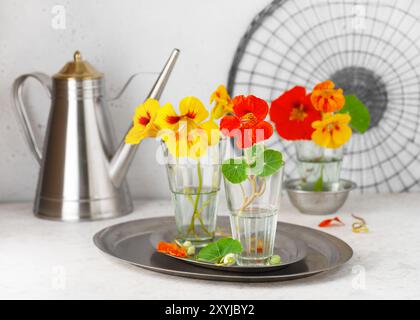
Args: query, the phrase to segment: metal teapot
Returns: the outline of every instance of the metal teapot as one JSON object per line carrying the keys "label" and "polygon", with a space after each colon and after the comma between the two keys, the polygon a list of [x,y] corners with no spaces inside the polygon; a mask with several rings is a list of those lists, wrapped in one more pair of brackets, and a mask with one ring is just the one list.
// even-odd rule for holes
{"label": "metal teapot", "polygon": [[[40,166],[40,171],[34,207],[34,215],[43,218],[70,221],[91,220],[112,218],[131,213],[133,206],[125,176],[136,152],[138,146],[125,144],[124,139],[116,149],[114,144],[115,140],[111,120],[108,114],[104,84],[104,75],[96,70],[87,61],[83,61],[80,53],[76,52],[73,61],[66,64],[61,71],[51,78],[44,74],[36,73],[23,75],[16,79],[13,85],[13,100],[29,146]],[[34,78],[44,86],[52,101],[43,149],[37,145],[29,117],[22,101],[23,84],[29,78]],[[147,98],[159,99],[168,80],[180,52],[175,48]],[[122,95],[134,76],[132,76],[123,87],[117,98]]]}

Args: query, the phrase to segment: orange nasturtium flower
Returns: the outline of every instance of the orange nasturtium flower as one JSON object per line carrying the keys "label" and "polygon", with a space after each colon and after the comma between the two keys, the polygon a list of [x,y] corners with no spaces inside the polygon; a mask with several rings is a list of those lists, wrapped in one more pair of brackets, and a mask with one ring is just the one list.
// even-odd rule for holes
{"label": "orange nasturtium flower", "polygon": [[213,104],[215,101],[215,105],[212,111],[211,116],[213,119],[219,119],[229,113],[233,113],[233,103],[231,98],[225,86],[224,85],[220,85],[212,94],[210,98],[210,104]]}
{"label": "orange nasturtium flower", "polygon": [[352,135],[352,131],[349,125],[351,118],[348,114],[334,114],[328,113],[323,115],[323,121],[315,121],[312,125],[315,131],[312,135],[312,140],[317,144],[322,147],[336,149],[340,147],[349,141]]}
{"label": "orange nasturtium flower", "polygon": [[335,89],[334,90],[335,86],[334,82],[328,80],[315,86],[311,96],[311,101],[315,109],[325,113],[329,113],[341,110],[345,104],[345,98],[342,89]]}
{"label": "orange nasturtium flower", "polygon": [[136,109],[135,114],[133,118],[133,126],[127,135],[125,139],[127,144],[138,144],[144,139],[150,137],[156,137],[159,129],[155,123],[156,117],[158,113],[160,106],[158,101],[153,99],[149,99],[142,104]]}
{"label": "orange nasturtium flower", "polygon": [[188,157],[196,159],[201,157],[206,153],[208,146],[212,146],[218,143],[220,138],[219,130],[217,125],[213,120],[205,121],[209,114],[203,104],[198,98],[192,97],[186,97],[180,103],[180,115],[177,114],[171,105],[166,105],[160,109],[156,119],[156,123],[162,130],[160,135],[165,142],[170,153],[175,157]]}
{"label": "orange nasturtium flower", "polygon": [[186,257],[187,255],[185,248],[179,247],[177,244],[173,243],[159,242],[157,248],[157,250],[158,252],[168,254],[177,257]]}

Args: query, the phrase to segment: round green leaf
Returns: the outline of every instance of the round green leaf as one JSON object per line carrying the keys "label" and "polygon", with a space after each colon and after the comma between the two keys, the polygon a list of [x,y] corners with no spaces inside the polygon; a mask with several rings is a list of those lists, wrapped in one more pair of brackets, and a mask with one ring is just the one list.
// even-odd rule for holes
{"label": "round green leaf", "polygon": [[243,248],[240,242],[231,238],[222,238],[216,242],[210,243],[205,247],[200,250],[197,256],[197,259],[200,260],[217,263],[221,259],[228,254],[238,254],[242,252]]}
{"label": "round green leaf", "polygon": [[[271,176],[272,175],[278,171],[283,165],[284,164],[283,159],[282,153],[278,151],[271,149],[266,149],[259,160],[258,158],[256,162],[255,171],[256,175],[263,177]],[[258,169],[256,168],[261,167]],[[263,164],[262,166],[260,165]]]}
{"label": "round green leaf", "polygon": [[348,95],[344,98],[346,99],[345,106],[338,113],[348,113],[351,117],[351,122],[350,124],[352,128],[360,133],[365,133],[369,128],[371,119],[369,111],[365,105],[354,95]]}
{"label": "round green leaf", "polygon": [[238,158],[234,159],[230,159],[225,161],[222,165],[222,172],[225,178],[230,182],[234,184],[239,184],[246,180],[247,178],[247,173],[248,165],[245,160],[246,159],[241,158]]}

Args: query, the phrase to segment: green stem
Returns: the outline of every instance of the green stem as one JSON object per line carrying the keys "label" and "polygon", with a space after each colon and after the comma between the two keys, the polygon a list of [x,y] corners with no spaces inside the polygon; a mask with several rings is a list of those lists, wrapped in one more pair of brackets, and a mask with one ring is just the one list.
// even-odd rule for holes
{"label": "green stem", "polygon": [[200,198],[202,189],[203,180],[202,175],[200,162],[198,162],[197,167],[197,171],[199,182],[198,188],[197,190],[197,194],[194,206],[194,213],[198,212],[197,211]]}
{"label": "green stem", "polygon": [[260,179],[262,180],[259,190],[257,188],[257,177],[255,176],[251,176],[247,178],[252,187],[252,194],[248,197],[245,196],[245,194],[244,190],[242,186],[241,187],[243,191],[244,200],[242,205],[239,211],[241,213],[252,204],[255,199],[262,196],[264,194],[266,187],[266,182],[265,178]]}
{"label": "green stem", "polygon": [[198,216],[199,221],[202,229],[208,236],[213,236],[208,230],[205,225],[202,219],[201,214],[201,212]]}
{"label": "green stem", "polygon": [[194,206],[193,213],[188,231],[188,233],[192,232],[197,237],[197,233],[195,229],[195,222],[196,218],[200,218],[200,223],[202,223],[202,221],[199,211],[198,213],[198,208],[199,202],[201,195],[203,180],[201,169],[201,165],[199,161],[197,164],[197,171],[199,182],[195,201]]}
{"label": "green stem", "polygon": [[320,176],[316,182],[315,181],[314,187],[314,191],[317,192],[322,192],[323,190],[324,181],[323,183],[324,168],[324,165],[322,162],[320,171]]}

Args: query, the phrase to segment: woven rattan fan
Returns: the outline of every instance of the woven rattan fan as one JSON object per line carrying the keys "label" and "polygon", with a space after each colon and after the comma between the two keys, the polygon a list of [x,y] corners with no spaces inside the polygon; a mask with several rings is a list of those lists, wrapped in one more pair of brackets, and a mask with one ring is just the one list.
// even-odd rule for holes
{"label": "woven rattan fan", "polygon": [[[295,85],[303,85],[310,90],[318,82],[331,79],[348,94],[355,94],[369,107],[372,118],[371,129],[364,135],[355,134],[347,148],[343,169],[343,177],[355,181],[363,192],[399,192],[420,190],[420,0],[364,0],[358,1],[336,0],[275,0],[257,15],[239,43],[229,75],[228,87],[231,94],[254,94],[271,101],[281,93]],[[284,152],[287,159],[286,174],[288,178],[295,176],[294,147],[290,142],[282,141],[276,136],[269,141]]]}

